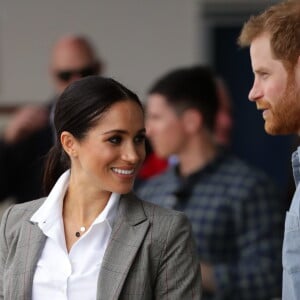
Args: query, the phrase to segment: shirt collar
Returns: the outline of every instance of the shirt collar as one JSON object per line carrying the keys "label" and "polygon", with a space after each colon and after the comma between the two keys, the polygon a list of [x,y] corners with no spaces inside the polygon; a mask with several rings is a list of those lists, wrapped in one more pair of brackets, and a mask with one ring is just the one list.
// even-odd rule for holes
{"label": "shirt collar", "polygon": [[[61,220],[62,216],[62,210],[63,200],[68,187],[70,175],[70,170],[68,170],[62,174],[52,189],[45,201],[42,205],[33,215],[30,220],[31,221],[38,224],[43,231],[47,231],[57,220]],[[107,204],[102,212],[98,216],[93,223],[94,224],[100,223],[107,220],[112,229],[117,212],[120,195],[116,193],[112,193],[109,199]]]}
{"label": "shirt collar", "polygon": [[228,151],[224,148],[220,146],[219,146],[217,150],[217,153],[215,157],[209,162],[206,165],[192,173],[187,176],[183,177],[180,175],[179,166],[180,168],[179,163],[173,167],[173,174],[183,182],[184,184],[193,182],[198,182],[200,177],[204,176],[215,171],[220,165],[223,160],[229,155]]}
{"label": "shirt collar", "polygon": [[107,204],[104,209],[98,216],[93,223],[93,224],[97,224],[107,220],[111,228],[113,227],[114,221],[116,217],[118,209],[119,200],[120,198],[120,194],[114,193],[112,193],[109,199]]}
{"label": "shirt collar", "polygon": [[[202,177],[209,176],[209,174],[214,173],[217,168],[219,168],[223,161],[229,155],[227,149],[220,147],[218,147],[218,152],[214,159],[208,163],[203,167],[191,174],[185,177],[180,176],[179,171],[179,165],[174,166],[170,173],[176,183],[176,187],[173,193],[176,199],[188,199],[193,191],[193,187],[199,183],[199,181],[202,181]],[[175,205],[172,201],[173,209]]]}
{"label": "shirt collar", "polygon": [[300,145],[294,153],[293,151],[292,158],[293,174],[296,185],[298,185],[298,184],[300,180],[300,159],[299,161],[300,155]]}
{"label": "shirt collar", "polygon": [[31,221],[40,225],[43,224],[51,224],[55,221],[62,216],[62,209],[63,199],[67,189],[69,181],[70,174],[70,170],[68,170],[62,174],[52,189],[45,201],[42,205],[33,215],[30,220]]}

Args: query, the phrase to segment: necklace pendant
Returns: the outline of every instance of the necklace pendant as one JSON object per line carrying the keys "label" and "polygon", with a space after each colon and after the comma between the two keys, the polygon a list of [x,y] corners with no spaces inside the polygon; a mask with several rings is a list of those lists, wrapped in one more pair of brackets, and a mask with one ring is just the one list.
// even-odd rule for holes
{"label": "necklace pendant", "polygon": [[86,231],[86,227],[82,226],[81,226],[79,231],[76,231],[75,234],[76,237],[80,237],[82,233],[84,233]]}

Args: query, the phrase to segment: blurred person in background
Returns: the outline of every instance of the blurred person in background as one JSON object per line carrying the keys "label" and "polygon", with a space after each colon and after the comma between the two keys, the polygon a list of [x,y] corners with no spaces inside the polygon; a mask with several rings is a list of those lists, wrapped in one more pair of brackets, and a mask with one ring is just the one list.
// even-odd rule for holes
{"label": "blurred person in background", "polygon": [[[214,133],[216,141],[219,145],[230,149],[231,143],[232,131],[233,127],[232,104],[229,92],[222,78],[216,78],[216,82],[218,101],[218,110],[215,117],[215,122]],[[135,182],[135,189],[139,189],[148,179],[165,171],[170,164],[176,164],[177,160],[176,156],[174,155],[168,158],[168,159],[160,157],[155,153],[151,144],[151,142],[147,137],[146,142],[146,158],[144,163],[139,173]]]}
{"label": "blurred person in background", "polygon": [[44,156],[52,146],[55,138],[52,128],[52,116],[57,98],[70,83],[80,78],[101,73],[103,69],[103,63],[97,56],[91,43],[85,36],[66,36],[58,40],[53,47],[51,55],[49,70],[53,83],[55,94],[49,102],[45,105],[26,105],[17,110],[11,118],[4,131],[0,140],[0,179],[1,183],[0,192],[0,202],[8,198],[14,202],[22,202],[42,196],[41,184],[44,161]]}
{"label": "blurred person in background", "polygon": [[[238,42],[242,46],[249,46],[252,67],[254,75],[254,82],[249,94],[249,99],[254,102],[258,110],[262,111],[262,116],[265,122],[264,127],[266,132],[272,135],[295,134],[300,135],[300,0],[290,0],[281,2],[272,6],[257,16],[252,16],[243,26]],[[282,300],[300,300],[300,294],[300,174],[299,170],[300,160],[300,146],[292,155],[292,162],[293,172],[296,188],[290,207],[286,214],[282,257],[283,267],[283,287]]]}
{"label": "blurred person in background", "polygon": [[222,78],[218,77],[216,80],[217,95],[219,103],[218,108],[216,115],[215,125],[214,130],[216,141],[219,145],[226,147],[230,147],[231,143],[233,124],[232,107],[232,103],[230,95],[227,87],[224,82]]}
{"label": "blurred person in background", "polygon": [[170,208],[184,212],[190,220],[197,245],[202,275],[204,299],[257,300],[268,300],[281,294],[281,256],[283,216],[279,194],[273,182],[263,173],[230,154],[224,147],[219,147],[215,134],[215,125],[219,103],[215,76],[209,68],[200,66],[175,70],[159,78],[150,89],[146,106],[146,131],[156,154],[165,159],[175,154],[179,164],[170,167],[163,173],[147,181],[136,193],[143,199]]}

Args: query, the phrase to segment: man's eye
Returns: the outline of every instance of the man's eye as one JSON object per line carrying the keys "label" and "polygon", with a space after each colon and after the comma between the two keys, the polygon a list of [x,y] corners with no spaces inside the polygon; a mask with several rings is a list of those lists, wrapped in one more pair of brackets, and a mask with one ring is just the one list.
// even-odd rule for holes
{"label": "man's eye", "polygon": [[116,136],[109,138],[109,142],[113,143],[114,144],[120,144],[121,140],[122,140],[121,137],[117,136]]}
{"label": "man's eye", "polygon": [[270,75],[268,73],[264,72],[259,75],[264,79],[265,79]]}

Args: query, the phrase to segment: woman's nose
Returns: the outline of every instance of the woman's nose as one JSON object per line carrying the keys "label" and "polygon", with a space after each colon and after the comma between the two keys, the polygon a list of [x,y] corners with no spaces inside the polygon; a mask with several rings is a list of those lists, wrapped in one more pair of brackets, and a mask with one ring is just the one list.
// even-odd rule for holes
{"label": "woman's nose", "polygon": [[138,162],[141,159],[139,153],[136,148],[135,145],[128,145],[124,151],[122,155],[123,160],[124,160],[133,164],[134,163]]}

